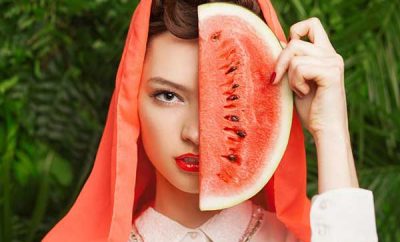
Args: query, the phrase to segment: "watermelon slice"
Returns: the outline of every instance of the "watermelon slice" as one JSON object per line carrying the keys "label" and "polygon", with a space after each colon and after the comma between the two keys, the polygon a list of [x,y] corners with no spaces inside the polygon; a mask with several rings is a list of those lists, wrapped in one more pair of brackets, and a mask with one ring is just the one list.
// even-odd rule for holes
{"label": "watermelon slice", "polygon": [[236,4],[219,2],[199,5],[198,9],[199,25],[199,118],[200,142],[199,146],[200,170],[200,210],[215,210],[230,207],[249,199],[261,190],[272,176],[282,158],[288,142],[292,120],[293,104],[293,96],[286,77],[277,85],[270,85],[270,78],[282,48],[277,38],[264,22],[251,11]]}

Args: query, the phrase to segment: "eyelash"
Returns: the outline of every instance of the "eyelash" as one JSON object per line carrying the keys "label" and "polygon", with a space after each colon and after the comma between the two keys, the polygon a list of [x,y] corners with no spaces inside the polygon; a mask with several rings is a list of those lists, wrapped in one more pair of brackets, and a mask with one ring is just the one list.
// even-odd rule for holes
{"label": "eyelash", "polygon": [[152,93],[151,96],[155,101],[160,102],[163,104],[170,105],[171,105],[177,102],[165,101],[163,101],[158,98],[156,98],[160,95],[171,94],[175,97],[182,101],[183,102],[182,98],[176,93],[171,90],[167,90],[161,89],[159,90],[157,90]]}

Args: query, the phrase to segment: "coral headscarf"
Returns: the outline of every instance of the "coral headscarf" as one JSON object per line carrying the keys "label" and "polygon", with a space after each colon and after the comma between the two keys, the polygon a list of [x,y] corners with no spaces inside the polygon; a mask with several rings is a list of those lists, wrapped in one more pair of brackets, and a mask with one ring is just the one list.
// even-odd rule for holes
{"label": "coral headscarf", "polygon": [[[97,153],[95,163],[90,175],[73,206],[63,219],[46,235],[43,241],[49,242],[70,241],[78,242],[83,241],[104,241],[123,242],[127,241],[135,217],[142,206],[154,199],[154,192],[155,182],[154,169],[144,155],[141,147],[139,134],[140,130],[137,108],[137,100],[139,87],[145,55],[151,6],[151,0],[141,0],[134,12],[116,78],[116,83],[110,105],[105,127]],[[268,210],[276,213],[278,219],[302,241],[310,241],[310,231],[309,220],[310,202],[306,195],[306,165],[304,139],[298,116],[294,113],[291,132],[288,146],[283,158],[274,175],[262,191],[253,198],[254,202],[260,203]],[[272,6],[269,0],[258,0],[265,19],[268,25],[281,41],[286,42],[286,38]]]}

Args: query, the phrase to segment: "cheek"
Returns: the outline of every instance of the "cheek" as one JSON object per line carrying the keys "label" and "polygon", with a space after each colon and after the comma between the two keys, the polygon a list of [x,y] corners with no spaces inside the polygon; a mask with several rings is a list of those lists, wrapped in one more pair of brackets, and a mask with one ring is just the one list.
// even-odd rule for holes
{"label": "cheek", "polygon": [[146,152],[152,162],[161,162],[166,159],[172,159],[176,153],[179,146],[180,138],[180,120],[181,118],[180,111],[174,108],[164,107],[155,104],[150,100],[146,100],[140,104],[139,115],[141,126],[142,137]]}
{"label": "cheek", "polygon": [[144,149],[150,161],[158,172],[175,187],[185,192],[192,193],[199,193],[198,177],[197,175],[187,174],[180,172],[175,163],[174,156],[181,155],[184,150],[185,152],[185,145],[181,138],[181,129],[183,126],[185,118],[189,115],[187,108],[181,107],[164,107],[157,105],[151,100],[145,97],[143,101],[139,103],[139,117],[141,125],[141,135]]}

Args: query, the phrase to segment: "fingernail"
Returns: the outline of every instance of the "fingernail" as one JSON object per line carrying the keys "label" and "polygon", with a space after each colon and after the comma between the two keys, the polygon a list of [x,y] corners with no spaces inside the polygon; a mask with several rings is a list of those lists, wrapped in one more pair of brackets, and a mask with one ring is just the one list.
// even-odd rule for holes
{"label": "fingernail", "polygon": [[271,75],[270,80],[270,82],[272,85],[276,77],[276,72],[273,72]]}

